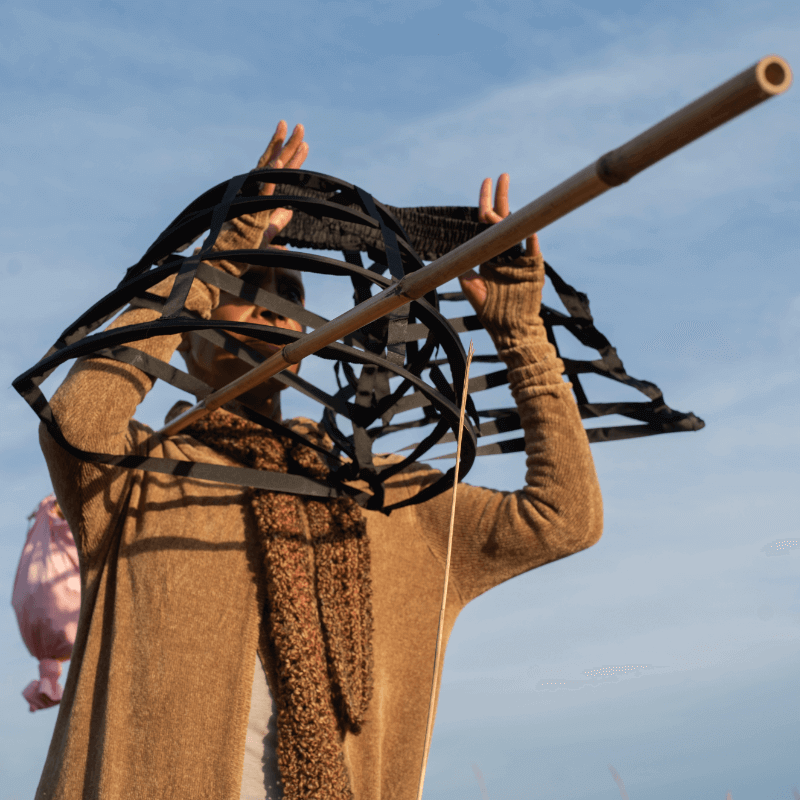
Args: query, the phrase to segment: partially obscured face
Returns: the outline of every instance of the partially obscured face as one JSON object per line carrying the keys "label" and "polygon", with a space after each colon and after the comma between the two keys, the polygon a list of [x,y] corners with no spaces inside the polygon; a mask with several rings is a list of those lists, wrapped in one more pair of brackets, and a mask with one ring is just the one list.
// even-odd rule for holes
{"label": "partially obscured face", "polygon": [[[217,389],[229,383],[247,372],[251,367],[233,355],[201,338],[190,333],[181,348],[190,373]],[[304,327],[297,321],[277,314],[247,301],[221,291],[219,304],[211,315],[211,319],[251,323],[297,331],[302,331]],[[246,273],[246,280],[299,306],[304,306],[305,298],[301,272],[278,267],[253,267]],[[260,401],[270,403],[276,394],[285,387],[273,378],[247,394],[258,397]],[[266,343],[249,337],[245,334],[231,331],[232,335],[265,356],[270,356],[279,350],[280,346]],[[296,373],[300,364],[291,366],[286,370]]]}

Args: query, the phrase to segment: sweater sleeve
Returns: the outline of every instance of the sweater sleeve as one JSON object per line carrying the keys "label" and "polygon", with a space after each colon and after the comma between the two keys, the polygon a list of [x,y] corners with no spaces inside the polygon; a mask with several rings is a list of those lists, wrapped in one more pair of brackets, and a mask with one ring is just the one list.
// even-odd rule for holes
{"label": "sweater sleeve", "polygon": [[[128,364],[101,358],[79,358],[50,401],[52,412],[67,441],[80,449],[114,455],[143,454],[143,445],[153,431],[133,419],[136,409],[153,386],[153,380],[142,371]],[[51,437],[44,426],[40,424],[39,437],[55,493],[69,523],[82,556],[90,558],[100,545],[104,532],[113,529],[135,474],[130,470],[81,461],[64,451]],[[212,250],[258,249],[270,215],[264,211],[226,222]],[[207,319],[219,300],[219,290],[195,279],[185,306]],[[168,363],[181,341],[181,335],[159,336],[134,342],[128,346]],[[160,318],[160,312],[150,309],[129,309],[110,325],[110,329],[152,321]],[[239,277],[246,269],[246,265],[222,260],[216,266]],[[149,291],[167,298],[175,278],[170,278]]]}
{"label": "sweater sleeve", "polygon": [[[152,431],[133,419],[136,409],[153,386],[154,380],[140,370],[128,364],[107,359],[86,357],[78,359],[50,401],[53,415],[67,441],[84,450],[114,455],[143,454],[141,445]],[[63,450],[40,423],[39,437],[55,493],[68,521],[82,555],[89,558],[98,545],[103,531],[114,527],[108,522],[117,518],[121,500],[130,492],[131,470],[82,461]],[[128,346],[168,363],[181,340],[180,334],[154,337],[134,342]],[[129,309],[109,325],[108,329],[149,322],[160,318],[160,312],[150,309]],[[195,280],[187,306],[207,318],[211,309],[211,295],[206,286]],[[152,293],[167,297],[170,289],[166,281],[151,289]]]}
{"label": "sweater sleeve", "polygon": [[[508,369],[509,384],[519,412],[524,433],[526,460],[525,486],[515,491],[496,491],[464,484],[458,486],[451,569],[452,579],[464,603],[516,575],[587,548],[599,540],[602,530],[602,500],[589,444],[570,385],[562,379],[563,365],[547,338],[540,311],[544,272],[543,258],[523,257],[506,266],[491,264],[481,266],[481,273],[486,280],[488,293],[481,319]],[[417,507],[420,533],[427,538],[433,552],[445,559],[452,494],[447,492]]]}

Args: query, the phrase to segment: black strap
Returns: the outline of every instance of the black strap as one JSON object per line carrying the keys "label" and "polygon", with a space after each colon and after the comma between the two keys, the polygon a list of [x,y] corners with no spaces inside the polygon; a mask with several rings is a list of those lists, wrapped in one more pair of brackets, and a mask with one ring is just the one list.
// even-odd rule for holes
{"label": "black strap", "polygon": [[221,202],[215,206],[213,210],[209,234],[199,253],[186,259],[177,274],[169,297],[164,307],[162,318],[172,318],[182,313],[194,278],[200,261],[210,252],[218,236],[230,210],[231,204],[243,185],[245,177],[239,176],[229,182]]}
{"label": "black strap", "polygon": [[[368,213],[379,221],[380,229],[385,248],[386,261],[390,274],[395,281],[401,280],[405,274],[396,234],[386,223],[377,209],[373,198],[359,187],[355,187],[358,195]],[[392,363],[400,365],[405,364],[405,357],[406,327],[408,323],[409,306],[407,304],[389,313],[386,347],[388,360]]]}

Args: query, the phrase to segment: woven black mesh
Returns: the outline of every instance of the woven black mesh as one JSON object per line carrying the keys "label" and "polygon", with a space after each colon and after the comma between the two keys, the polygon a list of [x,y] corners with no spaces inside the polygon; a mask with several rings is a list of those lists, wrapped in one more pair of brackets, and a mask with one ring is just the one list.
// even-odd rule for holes
{"label": "woven black mesh", "polygon": [[[78,458],[99,463],[322,497],[348,491],[362,505],[388,512],[381,487],[387,478],[415,460],[427,460],[431,448],[456,439],[466,354],[459,335],[481,328],[475,314],[448,320],[440,313],[439,304],[464,298],[458,293],[431,293],[316,353],[333,362],[339,388],[333,395],[288,372],[277,379],[323,405],[322,422],[336,445],[328,484],[316,485],[307,479],[232,467],[82,451],[66,441],[39,386],[59,364],[84,355],[128,362],[200,400],[212,390],[192,376],[126,345],[138,340],[164,334],[192,332],[235,354],[251,367],[265,358],[230,335],[233,330],[272,344],[287,344],[304,334],[253,324],[201,320],[183,305],[195,277],[284,314],[286,301],[218,270],[209,263],[221,259],[347,277],[359,303],[490,226],[478,222],[476,207],[395,208],[380,204],[363,190],[333,177],[302,170],[262,170],[232,178],[196,199],[169,225],[115,289],[69,326],[45,356],[12,383],[61,445]],[[555,330],[565,331],[599,353],[594,361],[564,360],[583,419],[614,414],[626,416],[641,424],[592,428],[586,432],[593,443],[704,427],[701,419],[668,408],[657,385],[628,376],[614,348],[594,326],[587,297],[564,282],[548,264],[547,275],[569,314],[544,306],[541,314],[551,340],[558,348]],[[463,479],[478,455],[522,451],[522,436],[477,446],[477,439],[504,436],[521,428],[515,406],[478,409],[471,395],[508,383],[503,366],[495,372],[471,378],[460,472]],[[215,252],[211,249],[226,219],[277,206],[293,208],[293,220],[273,242],[298,248],[343,251],[344,260],[294,251],[254,250]],[[648,398],[647,402],[590,403],[579,376],[593,372],[638,390]],[[430,428],[420,441],[399,450],[407,453],[398,463],[375,465],[372,444],[383,436],[415,428]],[[160,309],[163,317],[151,323],[93,332],[127,305]],[[240,400],[225,407],[267,428],[298,439],[298,435]],[[453,486],[453,467],[434,484],[400,505],[423,501]],[[173,273],[177,275],[172,294],[165,302],[147,290]],[[258,181],[281,178],[272,197],[258,197]],[[326,322],[311,311],[296,312],[296,318],[313,329]],[[201,252],[189,257],[178,255],[208,230]],[[356,479],[366,480],[370,491],[357,494],[344,483]],[[496,353],[478,354],[474,363],[500,363]],[[498,258],[503,262],[522,254],[517,245]],[[415,410],[416,417],[393,423],[395,415]],[[363,265],[362,253],[374,261],[368,268]],[[352,434],[344,431],[343,418],[352,426]]]}

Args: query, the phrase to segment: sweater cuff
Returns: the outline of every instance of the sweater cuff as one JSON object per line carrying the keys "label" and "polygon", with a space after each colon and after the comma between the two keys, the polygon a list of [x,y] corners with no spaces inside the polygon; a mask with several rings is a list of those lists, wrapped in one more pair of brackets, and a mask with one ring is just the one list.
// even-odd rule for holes
{"label": "sweater cuff", "polygon": [[[212,248],[212,252],[249,249],[255,250],[260,249],[264,235],[268,227],[271,210],[265,210],[233,219],[223,223],[219,235]],[[247,271],[249,265],[245,263],[226,260],[214,261],[215,266],[238,278]]]}
{"label": "sweater cuff", "polygon": [[[204,319],[210,319],[211,311],[218,306],[220,293],[219,289],[195,278],[186,301],[185,308],[198,314]],[[176,276],[172,275],[165,279],[148,290],[150,293],[166,299],[170,295]]]}
{"label": "sweater cuff", "polygon": [[480,319],[500,351],[513,346],[516,341],[534,336],[538,338],[544,335],[544,328],[540,316],[542,290],[544,283],[544,258],[540,255],[533,257],[524,256],[504,265],[492,261],[480,266],[480,274],[485,280],[487,288],[487,298]]}
{"label": "sweater cuff", "polygon": [[507,264],[490,262],[481,266],[480,271],[486,282],[487,297],[480,320],[492,338],[500,357],[507,367],[511,391],[518,402],[543,392],[551,392],[565,385],[562,376],[565,367],[548,339],[545,327],[540,316],[542,291],[545,275],[543,256],[521,257]]}

